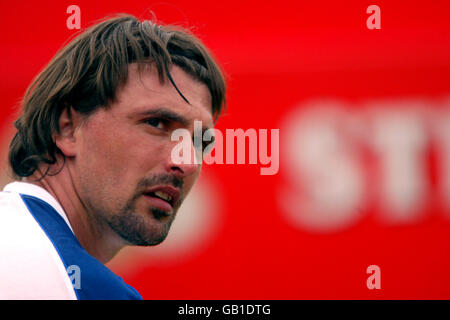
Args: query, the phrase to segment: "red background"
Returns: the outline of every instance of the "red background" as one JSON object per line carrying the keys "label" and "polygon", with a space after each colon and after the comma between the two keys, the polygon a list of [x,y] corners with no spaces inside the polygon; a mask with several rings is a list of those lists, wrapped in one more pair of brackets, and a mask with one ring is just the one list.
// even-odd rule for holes
{"label": "red background", "polygon": [[[107,15],[122,12],[133,14],[139,17],[149,17],[148,10],[152,10],[159,21],[195,27],[194,31],[214,53],[228,74],[228,111],[218,122],[218,129],[235,128],[280,128],[280,150],[283,142],[283,122],[297,106],[310,99],[329,97],[348,103],[355,112],[367,101],[375,99],[420,98],[430,101],[447,97],[450,92],[450,8],[448,1],[229,1],[219,2],[202,0],[180,1],[42,1],[0,2],[0,97],[0,124],[8,133],[17,104],[31,80],[75,31],[66,28],[67,6],[74,4],[80,6],[82,28]],[[299,227],[284,218],[278,203],[281,189],[292,172],[280,152],[280,173],[272,176],[260,176],[258,165],[222,165],[206,166],[203,174],[213,182],[220,200],[209,214],[218,217],[217,224],[192,254],[169,253],[180,257],[171,260],[155,254],[135,260],[118,256],[110,267],[148,299],[450,299],[450,220],[448,212],[435,204],[436,184],[440,177],[433,169],[436,162],[434,152],[429,157],[431,193],[420,219],[408,223],[388,224],[379,219],[381,210],[369,205],[355,223],[334,231],[320,232]],[[373,263],[381,267],[381,290],[368,290],[366,268]],[[368,30],[366,7],[376,3],[381,9],[381,30]]]}

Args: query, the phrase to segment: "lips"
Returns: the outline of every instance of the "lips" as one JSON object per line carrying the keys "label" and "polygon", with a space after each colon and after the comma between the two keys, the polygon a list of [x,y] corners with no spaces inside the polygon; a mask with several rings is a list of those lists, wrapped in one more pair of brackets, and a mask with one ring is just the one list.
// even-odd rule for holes
{"label": "lips", "polygon": [[180,197],[180,190],[171,186],[156,186],[158,187],[153,187],[145,190],[144,193],[145,197],[152,203],[152,205],[157,207],[162,210],[167,212],[172,211],[173,208],[178,201]]}

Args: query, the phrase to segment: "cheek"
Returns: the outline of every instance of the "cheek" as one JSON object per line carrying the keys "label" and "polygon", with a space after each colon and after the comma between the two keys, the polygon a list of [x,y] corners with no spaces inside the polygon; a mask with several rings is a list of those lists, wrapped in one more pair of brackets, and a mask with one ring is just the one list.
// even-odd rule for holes
{"label": "cheek", "polygon": [[78,180],[79,188],[92,207],[99,207],[110,210],[112,212],[123,206],[130,197],[134,194],[137,183],[142,177],[144,168],[140,169],[137,159],[143,157],[143,152],[136,143],[130,143],[130,139],[121,134],[97,129],[91,131],[83,136],[83,140],[74,162],[75,180]]}
{"label": "cheek", "polygon": [[79,176],[81,187],[89,192],[97,192],[102,196],[105,194],[112,194],[115,192],[114,188],[124,177],[120,175],[127,171],[124,167],[124,163],[126,159],[127,151],[123,149],[126,147],[122,136],[111,131],[101,124],[92,122],[79,136],[80,142],[80,146],[77,154],[74,160],[76,172]]}
{"label": "cheek", "polygon": [[121,127],[115,126],[115,130],[110,130],[102,126],[96,126],[83,137],[84,143],[83,149],[81,157],[85,159],[85,165],[90,167],[92,171],[97,173],[102,181],[109,184],[119,184],[128,183],[132,184],[141,179],[162,162],[165,152],[166,143],[160,138],[152,136],[133,127]]}
{"label": "cheek", "polygon": [[185,195],[184,194],[185,198],[189,193],[192,188],[196,182],[200,174],[200,167],[197,172],[185,178],[184,181],[183,191]]}

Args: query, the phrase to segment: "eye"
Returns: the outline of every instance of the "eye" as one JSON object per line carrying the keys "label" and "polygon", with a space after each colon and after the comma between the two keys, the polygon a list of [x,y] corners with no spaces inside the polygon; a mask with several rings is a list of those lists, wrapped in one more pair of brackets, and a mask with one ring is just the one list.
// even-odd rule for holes
{"label": "eye", "polygon": [[211,141],[204,141],[203,144],[203,150],[205,150],[209,145],[211,149],[215,144],[215,141],[213,140]]}
{"label": "eye", "polygon": [[165,125],[166,127],[167,121],[164,119],[163,119],[155,117],[156,118],[150,118],[145,120],[145,123],[153,127],[160,129],[164,129]]}
{"label": "eye", "polygon": [[[216,143],[214,135],[211,139],[211,141],[203,141],[203,147],[202,145],[204,154],[205,155],[211,152],[211,151]],[[207,153],[205,153],[205,150],[208,146],[209,148],[209,149]]]}

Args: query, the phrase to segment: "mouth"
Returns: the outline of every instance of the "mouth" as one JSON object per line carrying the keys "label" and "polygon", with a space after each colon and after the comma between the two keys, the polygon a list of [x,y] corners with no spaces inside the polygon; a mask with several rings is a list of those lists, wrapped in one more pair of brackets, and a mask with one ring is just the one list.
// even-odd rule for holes
{"label": "mouth", "polygon": [[172,212],[174,207],[177,203],[179,199],[180,195],[180,190],[171,186],[160,186],[158,187],[153,187],[144,191],[144,195],[147,200],[151,203],[151,205],[163,211],[168,213]]}

